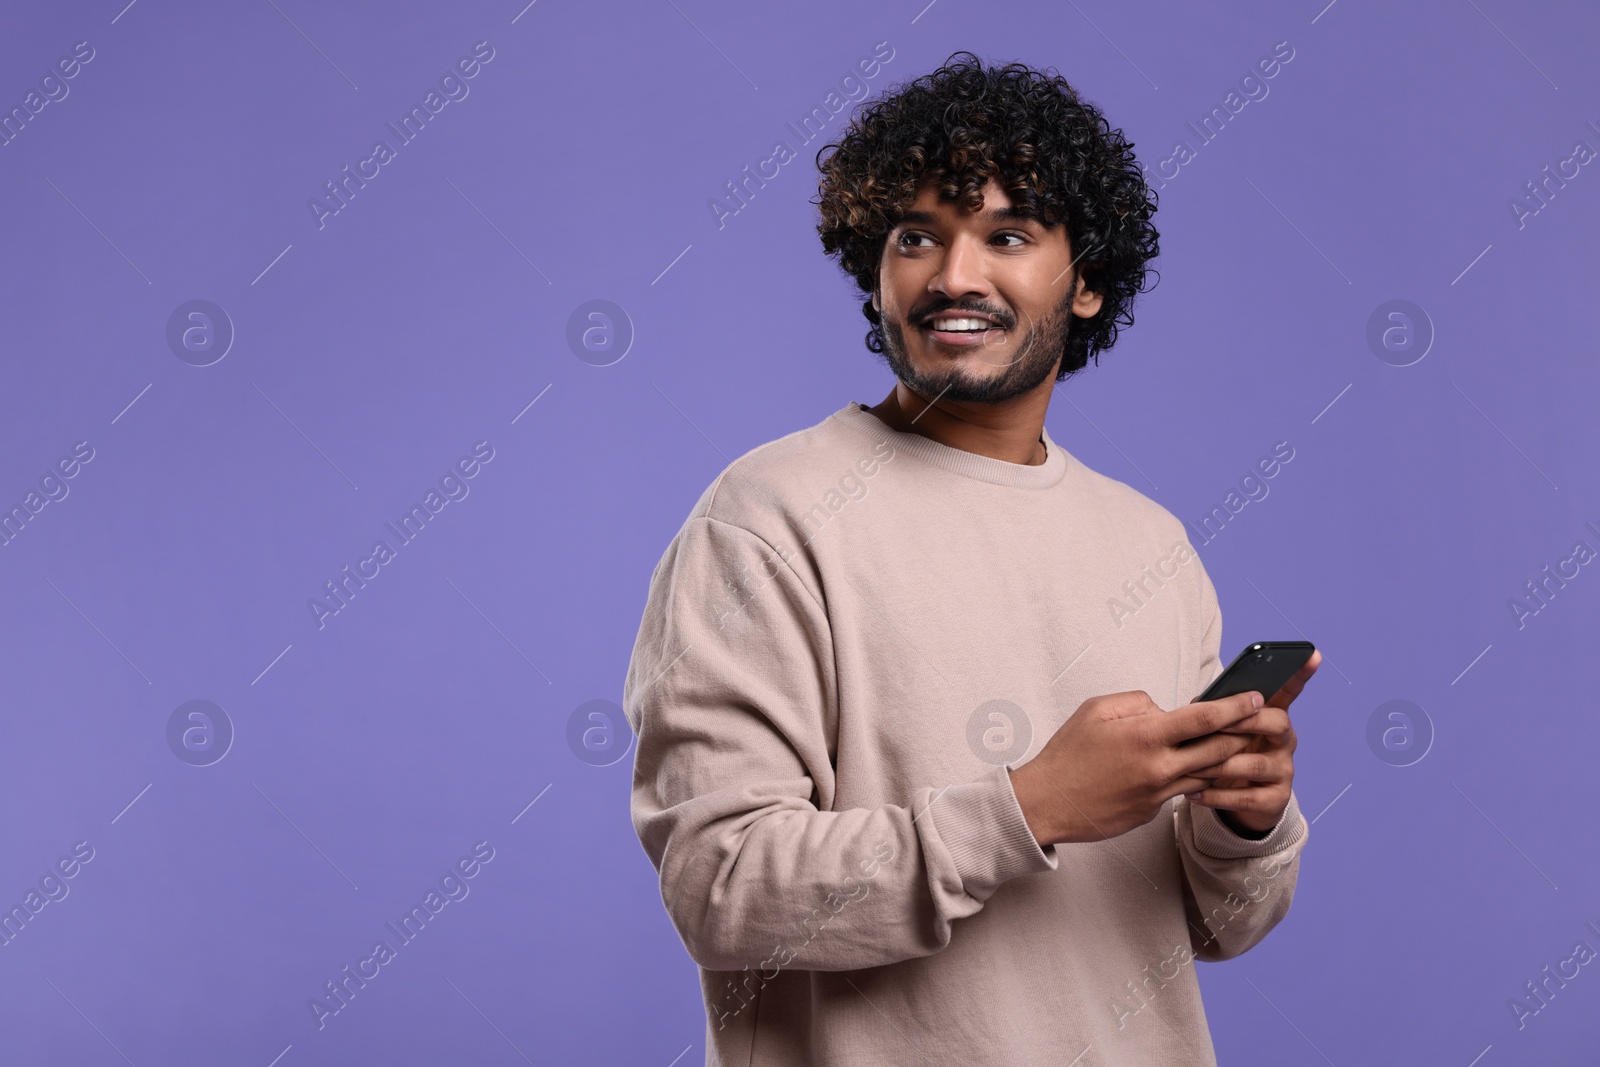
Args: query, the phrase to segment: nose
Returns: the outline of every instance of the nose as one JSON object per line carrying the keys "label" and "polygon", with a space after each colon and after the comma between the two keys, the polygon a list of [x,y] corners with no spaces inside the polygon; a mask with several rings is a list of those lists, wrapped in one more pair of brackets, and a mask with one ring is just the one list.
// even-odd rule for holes
{"label": "nose", "polygon": [[952,300],[958,300],[969,294],[983,296],[987,294],[986,282],[983,275],[981,250],[975,246],[976,239],[962,234],[956,236],[944,252],[939,271],[931,278],[928,287],[930,292],[937,292]]}

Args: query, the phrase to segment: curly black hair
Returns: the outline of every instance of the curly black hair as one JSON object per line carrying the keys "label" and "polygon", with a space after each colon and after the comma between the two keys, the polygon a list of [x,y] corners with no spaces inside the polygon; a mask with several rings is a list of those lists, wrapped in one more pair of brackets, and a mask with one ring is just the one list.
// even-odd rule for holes
{"label": "curly black hair", "polygon": [[[820,234],[824,250],[868,295],[875,291],[887,235],[927,181],[936,181],[941,198],[972,212],[983,208],[983,187],[995,177],[1015,205],[1050,229],[1066,221],[1069,241],[1080,264],[1083,289],[1102,294],[1102,308],[1092,317],[1072,322],[1057,380],[1067,377],[1114,344],[1120,325],[1131,325],[1133,295],[1145,290],[1148,262],[1158,254],[1158,233],[1151,221],[1157,201],[1120,129],[1111,129],[1100,110],[1051,69],[1039,73],[1018,62],[985,68],[976,54],[956,51],[941,68],[899,86],[859,110],[837,141],[818,150]],[[882,321],[869,296],[861,310],[872,325],[865,342],[871,352],[883,352]]]}

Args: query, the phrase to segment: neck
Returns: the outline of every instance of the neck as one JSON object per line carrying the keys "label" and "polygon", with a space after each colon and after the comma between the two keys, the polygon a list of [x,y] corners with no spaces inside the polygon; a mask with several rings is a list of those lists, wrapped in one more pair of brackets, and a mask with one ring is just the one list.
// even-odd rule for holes
{"label": "neck", "polygon": [[948,446],[992,458],[1025,465],[1044,464],[1047,452],[1041,440],[1044,421],[1054,381],[1039,390],[1000,404],[977,404],[922,397],[900,382],[882,402],[866,409],[898,432],[915,433]]}

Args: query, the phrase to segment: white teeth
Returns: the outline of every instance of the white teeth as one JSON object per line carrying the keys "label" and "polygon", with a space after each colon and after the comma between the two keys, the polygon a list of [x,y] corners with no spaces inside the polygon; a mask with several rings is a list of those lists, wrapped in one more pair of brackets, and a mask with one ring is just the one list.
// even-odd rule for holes
{"label": "white teeth", "polygon": [[941,331],[960,332],[980,331],[995,328],[995,324],[991,323],[986,320],[967,318],[940,318],[933,320],[931,325],[933,329]]}

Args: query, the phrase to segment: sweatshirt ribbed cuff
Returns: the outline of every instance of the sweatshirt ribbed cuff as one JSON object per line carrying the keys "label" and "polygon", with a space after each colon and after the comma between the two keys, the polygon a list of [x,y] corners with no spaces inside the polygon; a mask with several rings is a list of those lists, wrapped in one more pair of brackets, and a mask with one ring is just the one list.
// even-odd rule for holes
{"label": "sweatshirt ribbed cuff", "polygon": [[1297,799],[1291,789],[1289,802],[1279,820],[1270,833],[1260,839],[1246,838],[1236,833],[1223,822],[1217,809],[1189,803],[1187,799],[1180,797],[1178,802],[1187,805],[1190,811],[1195,848],[1203,854],[1222,859],[1259,857],[1291,847],[1307,835],[1308,826],[1299,809]]}
{"label": "sweatshirt ribbed cuff", "polygon": [[948,787],[931,806],[926,817],[934,819],[937,833],[951,856],[965,891],[978,900],[986,900],[1003,882],[1020,875],[1055,870],[1059,861],[1053,845],[1042,849],[1025,821],[1006,766],[997,766],[976,780]]}

